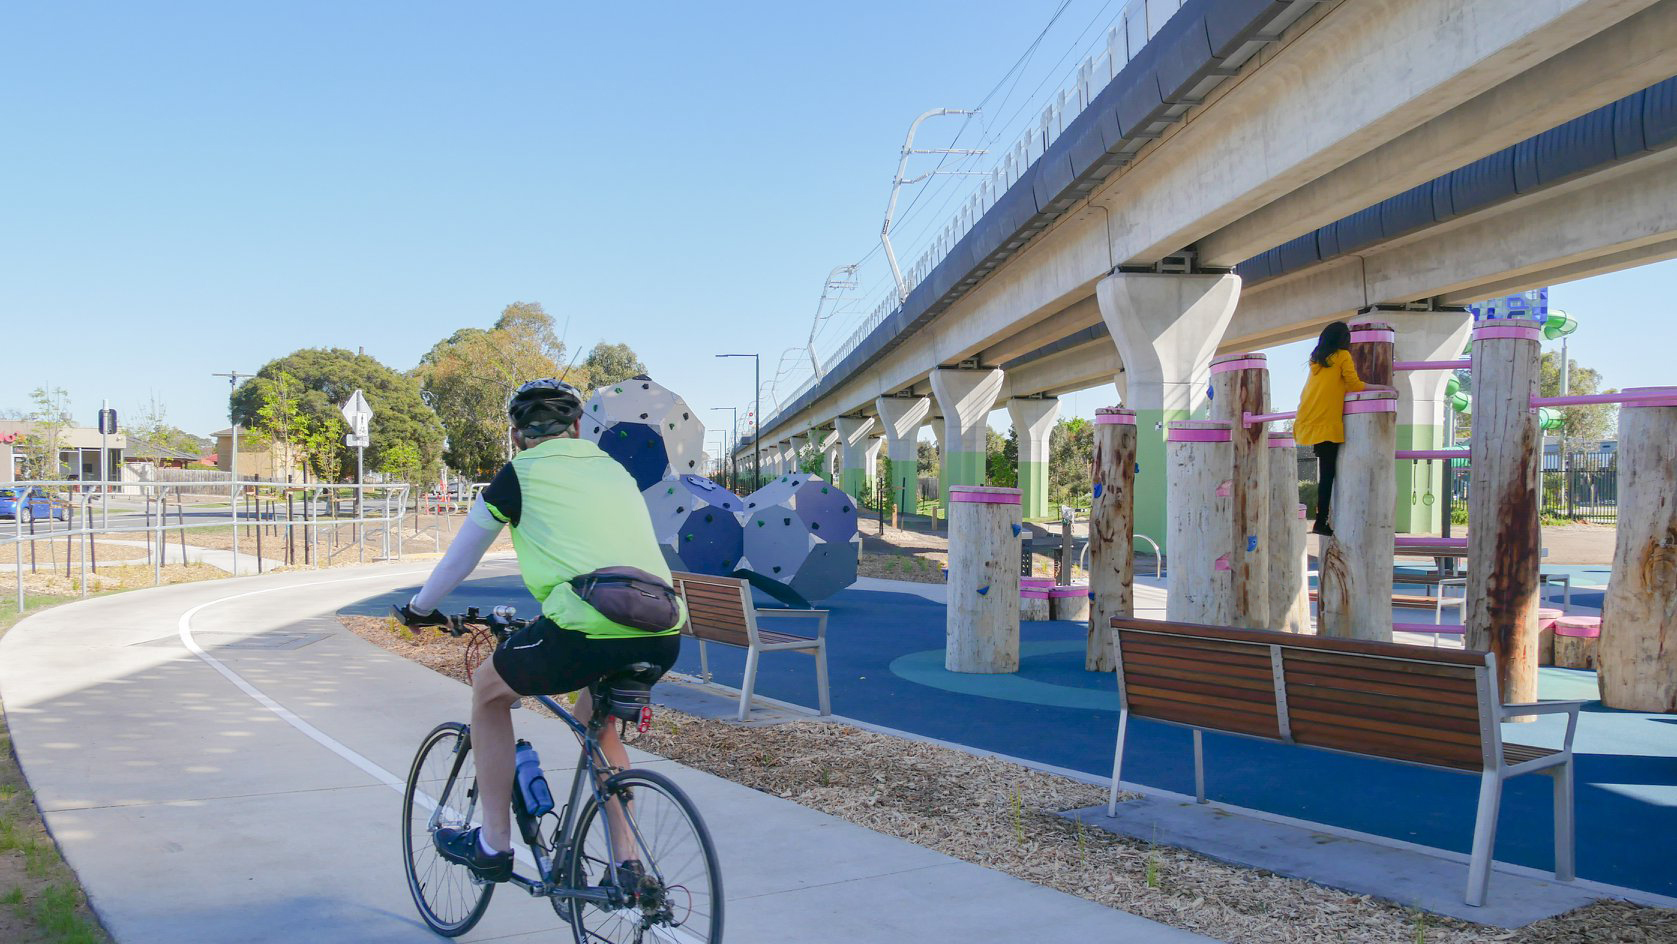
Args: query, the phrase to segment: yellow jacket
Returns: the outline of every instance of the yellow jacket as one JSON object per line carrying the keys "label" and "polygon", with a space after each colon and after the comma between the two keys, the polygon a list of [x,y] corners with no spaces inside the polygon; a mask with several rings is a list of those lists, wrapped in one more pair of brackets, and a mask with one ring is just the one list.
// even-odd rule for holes
{"label": "yellow jacket", "polygon": [[1359,379],[1350,352],[1341,349],[1329,357],[1329,366],[1325,367],[1312,360],[1309,365],[1310,374],[1302,394],[1293,430],[1295,442],[1301,445],[1313,445],[1323,442],[1343,443],[1344,439],[1343,408],[1345,394],[1363,391],[1366,385]]}

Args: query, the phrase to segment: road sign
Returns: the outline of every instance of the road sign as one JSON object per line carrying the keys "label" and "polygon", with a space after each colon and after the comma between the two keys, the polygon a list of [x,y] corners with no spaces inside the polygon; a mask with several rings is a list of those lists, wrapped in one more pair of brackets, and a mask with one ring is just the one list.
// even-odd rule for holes
{"label": "road sign", "polygon": [[118,431],[117,416],[115,409],[102,409],[98,412],[99,420],[99,431],[103,434],[115,435]]}
{"label": "road sign", "polygon": [[[352,436],[365,441],[368,437],[368,424],[374,414],[364,395],[362,390],[357,388],[342,408],[342,414],[352,430]],[[367,442],[351,443],[346,442],[347,445],[367,446]]]}
{"label": "road sign", "polygon": [[351,434],[345,436],[345,446],[352,448],[365,448],[370,446],[370,436]]}

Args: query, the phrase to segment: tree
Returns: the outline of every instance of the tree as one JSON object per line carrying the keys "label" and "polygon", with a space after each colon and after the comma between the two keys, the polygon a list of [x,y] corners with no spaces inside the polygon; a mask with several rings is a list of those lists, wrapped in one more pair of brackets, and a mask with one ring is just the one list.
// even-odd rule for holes
{"label": "tree", "polygon": [[404,482],[422,488],[430,482],[430,477],[425,474],[423,457],[411,442],[400,442],[383,451],[379,470],[386,483]]}
{"label": "tree", "polygon": [[600,341],[590,352],[583,362],[592,386],[597,387],[607,386],[645,373],[646,369],[635,353],[626,343],[609,344]]}
{"label": "tree", "polygon": [[31,433],[19,439],[19,450],[24,456],[22,475],[28,479],[52,480],[63,478],[66,474],[60,453],[61,441],[63,430],[72,425],[71,404],[66,390],[56,387],[38,387],[31,391],[30,397],[33,408],[28,417],[32,424]]}
{"label": "tree", "polygon": [[153,390],[145,402],[127,411],[125,426],[131,440],[137,440],[150,445],[195,454],[202,454],[214,448],[214,439],[194,435],[168,423],[166,406]]}
{"label": "tree", "polygon": [[305,456],[313,424],[310,417],[303,411],[301,399],[304,391],[300,382],[287,371],[277,371],[266,386],[266,398],[259,408],[256,422],[253,426],[253,433],[266,440],[277,455],[279,468],[290,469],[294,467],[296,460]]}
{"label": "tree", "polygon": [[489,478],[510,456],[506,404],[517,387],[534,378],[557,377],[587,388],[586,369],[561,369],[556,355],[563,355],[563,347],[553,335],[552,320],[538,304],[518,302],[506,307],[491,329],[463,328],[433,346],[411,373],[418,380],[424,401],[434,410],[447,434],[446,464],[462,474],[481,480]]}
{"label": "tree", "polygon": [[940,458],[939,451],[935,443],[927,441],[919,441],[916,446],[917,462],[917,472],[919,476],[926,476],[935,477],[939,475],[940,467]]}
{"label": "tree", "polygon": [[1086,419],[1075,417],[1058,421],[1050,434],[1049,485],[1051,503],[1078,506],[1087,505],[1092,499],[1093,486],[1092,479],[1093,425]]}
{"label": "tree", "polygon": [[[1566,438],[1573,448],[1577,448],[1583,443],[1610,439],[1616,434],[1618,406],[1613,403],[1559,408],[1564,422],[1558,434]],[[1596,370],[1579,366],[1576,360],[1569,359],[1568,395],[1587,395],[1601,393],[1602,375]],[[1542,353],[1539,381],[1540,396],[1560,396],[1560,358],[1559,351]]]}
{"label": "tree", "polygon": [[1004,437],[992,429],[986,429],[986,478],[989,485],[1000,487],[1017,487],[1018,481],[1017,458],[1017,441],[1010,432],[1010,437]]}
{"label": "tree", "polygon": [[265,364],[252,379],[239,387],[231,397],[233,420],[245,427],[260,428],[263,407],[294,398],[297,410],[307,421],[292,428],[311,469],[323,481],[337,481],[355,463],[355,453],[342,442],[347,431],[339,410],[356,389],[362,389],[373,411],[367,460],[371,467],[380,468],[385,450],[409,442],[418,452],[425,470],[433,470],[442,450],[443,427],[421,397],[419,385],[413,378],[394,371],[370,356],[334,349],[303,349]]}

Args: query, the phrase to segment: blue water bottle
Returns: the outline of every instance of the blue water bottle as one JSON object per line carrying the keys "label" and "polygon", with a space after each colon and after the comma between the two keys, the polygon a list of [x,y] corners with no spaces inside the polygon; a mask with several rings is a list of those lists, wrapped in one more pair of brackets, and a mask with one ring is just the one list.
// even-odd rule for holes
{"label": "blue water bottle", "polygon": [[554,806],[552,795],[540,765],[540,761],[536,751],[527,741],[519,740],[516,745],[515,762],[515,783],[523,802],[524,809],[530,816],[540,816],[551,811]]}

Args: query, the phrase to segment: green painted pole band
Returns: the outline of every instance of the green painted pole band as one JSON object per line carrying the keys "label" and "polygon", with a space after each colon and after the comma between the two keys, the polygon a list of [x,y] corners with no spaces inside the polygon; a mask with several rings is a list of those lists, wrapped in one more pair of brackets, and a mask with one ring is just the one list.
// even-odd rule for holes
{"label": "green painted pole band", "polygon": [[1169,422],[1191,420],[1190,410],[1137,409],[1136,414],[1138,470],[1135,483],[1134,520],[1135,533],[1144,534],[1156,541],[1167,554],[1168,528],[1167,489],[1168,468],[1163,430]]}
{"label": "green painted pole band", "polygon": [[986,455],[982,452],[949,451],[946,455],[947,472],[943,486],[944,502],[948,503],[948,491],[951,486],[962,485],[984,485],[986,476]]}
{"label": "green painted pole band", "polygon": [[1018,481],[1022,496],[1022,516],[1026,518],[1040,518],[1050,515],[1048,466],[1047,462],[1018,462]]}
{"label": "green painted pole band", "polygon": [[842,468],[840,480],[840,488],[848,494],[856,501],[860,501],[866,489],[866,468]]}

